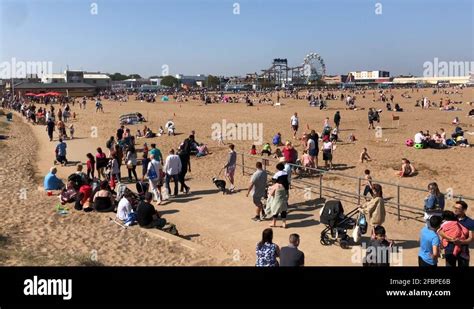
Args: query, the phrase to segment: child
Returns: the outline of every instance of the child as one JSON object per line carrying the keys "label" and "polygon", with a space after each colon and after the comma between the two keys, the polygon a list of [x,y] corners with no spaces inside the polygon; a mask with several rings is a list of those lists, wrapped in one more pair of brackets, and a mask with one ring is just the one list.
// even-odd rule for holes
{"label": "child", "polygon": [[356,141],[357,140],[354,134],[351,133],[348,139],[351,143]]}
{"label": "child", "polygon": [[367,148],[364,147],[363,150],[360,155],[360,163],[364,163],[364,160],[368,162],[371,161],[371,158],[367,151]]}
{"label": "child", "polygon": [[256,155],[257,154],[256,145],[252,145],[250,152],[251,155]]}
{"label": "child", "polygon": [[386,239],[386,232],[384,226],[376,226],[374,230],[374,239],[371,240],[368,247],[367,246],[366,255],[363,259],[363,266],[370,267],[386,267],[390,266],[389,262],[391,242]]}
{"label": "child", "polygon": [[338,139],[338,129],[336,128],[335,127],[332,131],[330,139],[332,142],[336,143]]}
{"label": "child", "polygon": [[265,143],[262,149],[261,154],[262,156],[264,153],[267,154],[269,156],[270,156],[272,152],[271,151],[271,147],[269,143]]}
{"label": "child", "polygon": [[73,125],[72,123],[69,127],[70,135],[72,140],[74,138],[74,134],[75,130],[73,126]]}
{"label": "child", "polygon": [[368,200],[368,198],[366,197],[369,192],[372,197],[374,196],[372,182],[372,178],[370,174],[370,170],[366,169],[364,172],[365,176],[364,177],[365,183],[366,181],[365,186],[363,194],[365,199]]}
{"label": "child", "polygon": [[142,165],[142,181],[144,181],[147,174],[148,165],[150,161],[148,157],[148,152],[149,151],[145,152],[144,151],[143,156],[141,161]]}
{"label": "child", "polygon": [[324,121],[323,129],[327,127],[330,127],[329,121],[329,117],[326,117]]}
{"label": "child", "polygon": [[302,158],[301,160],[304,167],[309,167],[314,168],[314,161],[313,157],[309,155],[307,150],[305,150],[304,149]]}
{"label": "child", "polygon": [[136,138],[140,138],[144,136],[142,134],[139,128],[137,131]]}
{"label": "child", "polygon": [[273,158],[278,159],[284,156],[280,148],[276,148]]}
{"label": "child", "polygon": [[[438,232],[441,237],[442,248],[446,248],[450,242],[452,243],[457,240],[466,240],[469,235],[469,231],[464,226],[459,223],[457,218],[455,214],[451,211],[443,211],[443,216],[442,214],[443,221]],[[461,245],[457,244],[454,244],[453,252],[451,253],[455,256],[458,256],[461,251]]]}
{"label": "child", "polygon": [[164,134],[164,130],[162,126],[160,126],[158,136],[162,136]]}

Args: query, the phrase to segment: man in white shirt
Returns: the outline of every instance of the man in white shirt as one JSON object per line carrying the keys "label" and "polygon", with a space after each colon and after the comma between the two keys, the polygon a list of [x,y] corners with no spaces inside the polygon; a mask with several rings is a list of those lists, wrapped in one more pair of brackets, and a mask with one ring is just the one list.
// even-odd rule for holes
{"label": "man in white shirt", "polygon": [[417,144],[423,144],[423,143],[425,139],[425,137],[422,131],[421,131],[417,133],[416,133],[414,137],[414,143]]}
{"label": "man in white shirt", "polygon": [[119,202],[116,215],[117,219],[122,220],[120,221],[125,221],[129,215],[129,214],[133,212],[131,204],[129,200],[131,198],[130,195],[126,193]]}
{"label": "man in white shirt", "polygon": [[171,178],[173,179],[174,183],[174,196],[175,198],[178,194],[178,174],[180,173],[182,166],[181,161],[178,155],[176,155],[174,149],[171,149],[165,163],[164,169],[166,173],[166,187],[168,191],[168,194],[171,195],[170,182]]}
{"label": "man in white shirt", "polygon": [[293,138],[296,138],[296,136],[298,129],[299,125],[299,121],[296,111],[293,116],[291,118],[290,123],[291,121],[291,125],[294,135],[293,133]]}

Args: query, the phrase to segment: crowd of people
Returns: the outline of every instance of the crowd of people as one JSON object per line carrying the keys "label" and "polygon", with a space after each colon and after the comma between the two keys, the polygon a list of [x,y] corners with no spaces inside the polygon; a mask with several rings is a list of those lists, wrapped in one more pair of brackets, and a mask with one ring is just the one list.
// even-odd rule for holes
{"label": "crowd of people", "polygon": [[[52,167],[44,179],[44,189],[48,191],[59,191],[62,204],[74,203],[74,208],[82,211],[115,212],[117,219],[124,224],[136,222],[143,228],[163,228],[169,224],[158,212],[153,204],[159,205],[165,200],[175,197],[180,193],[189,194],[191,188],[185,183],[186,173],[191,170],[191,155],[204,156],[209,153],[206,145],[196,142],[194,131],[177,147],[168,150],[166,158],[154,142],[149,146],[146,142],[140,150],[135,148],[137,138],[157,136],[147,126],[135,135],[122,124],[105,144],[105,152],[98,146],[95,153],[86,153],[86,172],[79,163],[76,172],[63,182],[57,175],[57,167]],[[301,237],[297,234],[289,235],[289,245],[280,249],[273,241],[273,228],[278,227],[286,228],[292,175],[322,168],[317,160],[320,148],[325,170],[333,169],[333,157],[339,137],[342,114],[338,111],[334,114],[332,126],[329,117],[325,119],[320,132],[309,128],[299,138],[300,120],[296,111],[291,117],[289,123],[293,134],[292,139],[301,141],[302,156],[290,140],[283,141],[282,134],[277,132],[270,143],[265,143],[260,152],[253,144],[249,154],[256,156],[272,156],[278,160],[271,181],[263,164],[265,157],[256,164],[247,189],[247,196],[251,196],[255,210],[254,221],[270,220],[270,227],[263,231],[261,240],[256,246],[257,266],[304,266],[305,254],[298,249]],[[435,182],[428,186],[429,195],[425,200],[425,225],[420,233],[419,266],[436,266],[443,252],[447,266],[469,266],[469,244],[472,240],[474,221],[466,216],[467,204],[463,201],[457,201],[452,212],[444,209],[444,198]],[[10,101],[9,107],[18,111],[30,122],[44,125],[51,142],[57,131],[58,142],[55,148],[55,164],[68,165],[66,140],[74,138],[74,125],[65,125],[76,115],[71,110],[68,101],[61,102],[57,110],[53,105],[37,108],[34,103],[14,99]],[[371,245],[389,247],[393,245],[387,238],[384,224],[386,215],[382,185],[373,182],[369,169],[364,172],[363,196],[367,199],[360,207],[360,211],[366,215],[370,224]],[[456,126],[454,133],[447,140],[444,128],[432,135],[421,131],[414,136],[413,145],[420,144],[424,147],[450,147],[448,140],[454,140],[456,145],[469,145],[460,127]],[[199,98],[207,103],[224,102],[250,102],[251,92],[242,96],[211,95],[207,93],[176,94],[175,99],[184,101],[189,97]],[[223,166],[226,178],[230,183],[230,193],[235,192],[235,171],[237,163],[236,145],[230,144],[227,160]],[[313,93],[309,91],[302,97],[324,109],[324,100],[338,99],[333,93]],[[128,191],[120,194],[119,183],[134,183],[147,188],[139,201]],[[407,158],[403,158],[401,169],[396,175],[402,177],[414,176],[417,171]],[[368,112],[369,129],[375,129],[374,122],[380,122],[380,110],[370,108]],[[356,92],[338,96],[351,109],[355,108]],[[361,163],[372,161],[367,148],[363,148],[359,158]],[[387,110],[394,99],[393,95],[389,96],[382,92],[379,99],[387,104]],[[157,135],[174,135],[174,127],[166,126],[166,132],[161,126]],[[99,96],[96,100],[96,113],[104,110]],[[265,102],[268,96],[255,94],[260,103]],[[284,97],[299,96],[298,92],[287,92]],[[136,171],[139,165],[143,168],[140,177]],[[122,167],[126,168],[128,176],[122,175]],[[86,109],[85,97],[80,107]],[[149,100],[150,96],[141,97],[138,93],[138,98]],[[397,105],[395,111],[403,111]],[[283,224],[277,224],[279,217]]]}

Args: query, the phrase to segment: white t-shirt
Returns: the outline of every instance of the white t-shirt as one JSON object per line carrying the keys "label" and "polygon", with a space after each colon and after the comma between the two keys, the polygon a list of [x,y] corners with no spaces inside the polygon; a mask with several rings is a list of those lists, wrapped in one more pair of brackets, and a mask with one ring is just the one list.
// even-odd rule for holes
{"label": "white t-shirt", "polygon": [[323,149],[326,150],[332,149],[333,144],[331,143],[333,142],[324,142],[323,145]]}
{"label": "white t-shirt", "polygon": [[298,117],[294,115],[291,117],[291,125],[295,125],[294,126],[298,125]]}
{"label": "white t-shirt", "polygon": [[132,208],[131,205],[128,200],[124,197],[119,201],[119,203],[117,209],[117,214],[116,216],[118,219],[123,221],[127,219],[128,215],[132,212]]}
{"label": "white t-shirt", "polygon": [[308,145],[308,149],[309,151],[314,150],[316,146],[314,140],[312,139],[308,139],[307,143]]}
{"label": "white t-shirt", "polygon": [[424,136],[423,134],[419,132],[420,133],[416,133],[414,137],[414,142],[417,144],[423,143],[421,142],[424,140]]}

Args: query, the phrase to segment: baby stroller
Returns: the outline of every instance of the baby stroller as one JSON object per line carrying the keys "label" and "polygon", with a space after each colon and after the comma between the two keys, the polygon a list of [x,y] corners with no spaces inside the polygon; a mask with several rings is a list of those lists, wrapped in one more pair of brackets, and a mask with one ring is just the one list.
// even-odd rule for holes
{"label": "baby stroller", "polygon": [[347,234],[347,230],[355,229],[356,221],[353,217],[359,212],[359,208],[355,208],[346,215],[344,214],[344,210],[342,204],[339,200],[328,200],[325,204],[321,211],[320,222],[326,225],[326,228],[321,233],[321,238],[320,240],[321,244],[326,246],[335,242],[339,242],[340,247],[344,249],[348,248],[350,238]]}

